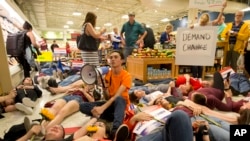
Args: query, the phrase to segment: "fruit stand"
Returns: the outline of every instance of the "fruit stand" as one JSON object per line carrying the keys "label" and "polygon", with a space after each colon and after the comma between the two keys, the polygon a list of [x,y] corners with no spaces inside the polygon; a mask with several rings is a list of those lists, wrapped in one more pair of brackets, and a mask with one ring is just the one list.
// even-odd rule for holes
{"label": "fruit stand", "polygon": [[[174,51],[166,50],[168,51],[160,50],[162,51],[156,50],[141,50],[137,51],[135,49],[132,55],[127,58],[127,68],[128,72],[132,75],[132,77],[140,80],[144,83],[148,82],[150,80],[159,80],[169,78],[174,78],[176,72],[175,71],[175,59],[173,58],[174,54]],[[164,68],[161,67],[164,66]]]}

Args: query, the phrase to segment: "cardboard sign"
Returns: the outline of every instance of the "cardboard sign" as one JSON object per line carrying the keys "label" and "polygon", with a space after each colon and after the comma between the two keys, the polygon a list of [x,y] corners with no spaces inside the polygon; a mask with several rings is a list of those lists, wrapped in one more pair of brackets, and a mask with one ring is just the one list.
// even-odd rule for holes
{"label": "cardboard sign", "polygon": [[193,29],[189,28],[178,28],[177,31],[177,40],[176,55],[176,59],[175,64],[180,65],[186,65],[213,66],[214,64],[215,52],[216,48],[217,36],[217,27],[213,26],[206,26],[204,27],[194,27]]}
{"label": "cardboard sign", "polygon": [[225,0],[189,0],[189,8],[193,8],[204,9],[208,9],[212,7],[221,7],[223,3]]}
{"label": "cardboard sign", "polygon": [[54,54],[55,56],[60,55],[66,55],[66,49],[64,48],[54,48]]}

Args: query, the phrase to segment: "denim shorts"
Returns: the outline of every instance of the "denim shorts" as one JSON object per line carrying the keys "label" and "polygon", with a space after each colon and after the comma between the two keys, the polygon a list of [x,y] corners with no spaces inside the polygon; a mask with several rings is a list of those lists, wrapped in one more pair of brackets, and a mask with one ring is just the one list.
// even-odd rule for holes
{"label": "denim shorts", "polygon": [[67,102],[74,100],[75,100],[80,104],[82,101],[83,103],[82,97],[78,95],[69,95],[65,96],[61,99],[63,99]]}

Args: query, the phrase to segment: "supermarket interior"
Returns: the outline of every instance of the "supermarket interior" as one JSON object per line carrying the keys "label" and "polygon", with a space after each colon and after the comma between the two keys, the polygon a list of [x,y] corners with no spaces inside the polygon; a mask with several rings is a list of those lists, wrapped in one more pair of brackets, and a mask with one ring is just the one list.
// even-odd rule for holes
{"label": "supermarket interior", "polygon": [[[242,125],[250,125],[250,62],[246,60],[250,59],[250,0],[244,0],[111,0],[0,0],[0,141],[52,140],[57,141],[99,141],[103,140],[126,141],[185,141],[228,141],[239,138],[230,135]],[[246,136],[250,138],[250,127],[246,127],[249,131]],[[181,132],[181,137],[177,132]]]}

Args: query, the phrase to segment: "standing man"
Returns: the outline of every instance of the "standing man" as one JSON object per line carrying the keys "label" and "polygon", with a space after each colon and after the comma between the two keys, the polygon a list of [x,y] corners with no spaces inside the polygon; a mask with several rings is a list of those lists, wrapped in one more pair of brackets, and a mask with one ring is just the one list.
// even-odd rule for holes
{"label": "standing man", "polygon": [[[122,43],[125,47],[124,49],[124,53],[125,61],[128,56],[132,54],[133,49],[137,49],[139,45],[139,44],[143,42],[143,40],[147,33],[143,27],[139,23],[135,21],[135,14],[136,13],[132,12],[128,14],[129,18],[129,21],[123,24],[121,32],[121,39]],[[124,34],[125,32],[125,36],[124,38]]]}
{"label": "standing man", "polygon": [[131,81],[131,76],[127,71],[123,69],[122,64],[124,60],[124,55],[120,52],[115,50],[111,52],[109,56],[111,69],[105,76],[106,89],[105,87],[104,91],[106,94],[106,101],[89,102],[85,102],[80,104],[80,111],[85,114],[96,117],[99,117],[108,121],[113,122],[113,126],[111,130],[111,137],[112,139],[115,135],[116,131],[118,131],[118,128],[124,127],[126,126],[121,126],[123,122],[125,114],[125,111],[130,104],[130,102],[128,92],[131,86],[132,80]]}
{"label": "standing man", "polygon": [[59,48],[58,43],[57,45],[56,40],[53,40],[53,43],[50,48],[51,48],[51,51],[54,52],[54,48]]}
{"label": "standing man", "polygon": [[147,25],[144,23],[142,23],[142,27],[146,30],[147,33],[144,39],[144,48],[150,47],[148,48],[154,49],[154,45],[156,42],[153,30],[150,28],[145,26]]}
{"label": "standing man", "polygon": [[248,24],[243,21],[244,13],[243,11],[237,11],[235,14],[235,20],[233,23],[229,23],[223,32],[221,36],[221,37],[226,39],[227,42],[228,40],[229,45],[227,49],[226,58],[226,66],[231,66],[236,72],[237,68],[237,60],[240,54],[244,52],[244,44],[248,39],[249,32],[248,28]]}

